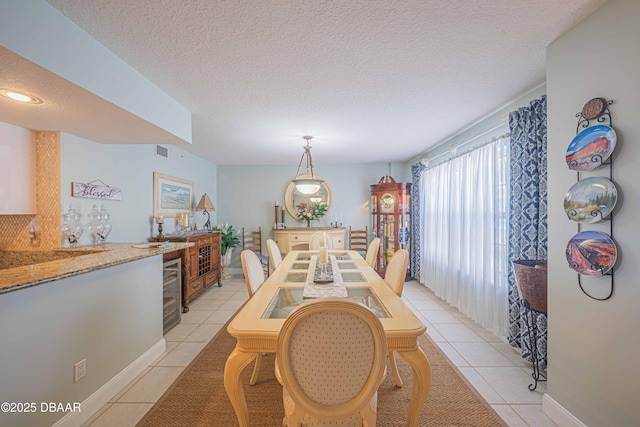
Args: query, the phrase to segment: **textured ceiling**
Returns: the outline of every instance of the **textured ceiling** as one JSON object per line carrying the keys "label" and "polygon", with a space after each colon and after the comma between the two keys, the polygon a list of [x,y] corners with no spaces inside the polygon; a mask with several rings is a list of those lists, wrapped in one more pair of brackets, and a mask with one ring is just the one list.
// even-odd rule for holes
{"label": "textured ceiling", "polygon": [[545,47],[591,12],[603,0],[350,0],[316,1],[302,0],[186,1],[164,0],[46,0],[55,8],[193,113],[193,145],[183,147],[218,164],[297,164],[304,144],[303,135],[312,135],[314,163],[339,163],[407,161],[443,139],[454,134],[545,81]]}

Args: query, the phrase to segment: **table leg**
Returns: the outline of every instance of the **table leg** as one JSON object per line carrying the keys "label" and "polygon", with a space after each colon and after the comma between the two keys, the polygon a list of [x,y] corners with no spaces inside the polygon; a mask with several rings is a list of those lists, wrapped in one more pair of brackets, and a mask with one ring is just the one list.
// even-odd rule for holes
{"label": "table leg", "polygon": [[257,357],[257,353],[252,353],[240,351],[236,346],[226,361],[224,372],[224,385],[229,399],[236,413],[240,427],[249,427],[248,409],[240,378],[241,372],[251,361]]}
{"label": "table leg", "polygon": [[410,364],[413,370],[413,389],[409,409],[407,423],[408,427],[413,427],[418,426],[419,416],[430,390],[431,384],[431,368],[428,360],[422,350],[418,347],[416,350],[408,351],[398,351],[399,355]]}

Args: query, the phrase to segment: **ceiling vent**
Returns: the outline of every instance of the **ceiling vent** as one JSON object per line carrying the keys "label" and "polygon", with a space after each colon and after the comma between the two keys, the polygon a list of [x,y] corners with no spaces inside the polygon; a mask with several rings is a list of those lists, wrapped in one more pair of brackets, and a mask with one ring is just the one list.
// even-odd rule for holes
{"label": "ceiling vent", "polygon": [[159,156],[166,158],[168,158],[168,148],[164,147],[160,145],[156,145],[156,155]]}

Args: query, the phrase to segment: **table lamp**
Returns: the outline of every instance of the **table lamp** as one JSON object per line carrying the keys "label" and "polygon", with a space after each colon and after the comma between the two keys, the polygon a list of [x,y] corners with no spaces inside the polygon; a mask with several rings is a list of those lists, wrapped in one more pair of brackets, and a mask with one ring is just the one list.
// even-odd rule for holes
{"label": "table lamp", "polygon": [[215,211],[215,208],[210,199],[208,195],[204,193],[196,207],[196,211],[203,211],[203,214],[206,214],[208,219],[203,227],[203,229],[211,230],[210,215],[208,211]]}

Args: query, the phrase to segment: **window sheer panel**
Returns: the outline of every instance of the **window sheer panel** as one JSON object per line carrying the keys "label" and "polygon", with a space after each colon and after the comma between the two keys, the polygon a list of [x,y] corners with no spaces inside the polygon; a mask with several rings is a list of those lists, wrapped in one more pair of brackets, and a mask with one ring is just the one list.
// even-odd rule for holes
{"label": "window sheer panel", "polygon": [[506,270],[507,210],[507,142],[503,139],[483,146],[423,172],[421,179],[421,217],[423,221],[421,230],[422,252],[420,281],[433,290],[435,294],[486,328],[501,336],[506,335],[508,318]]}

